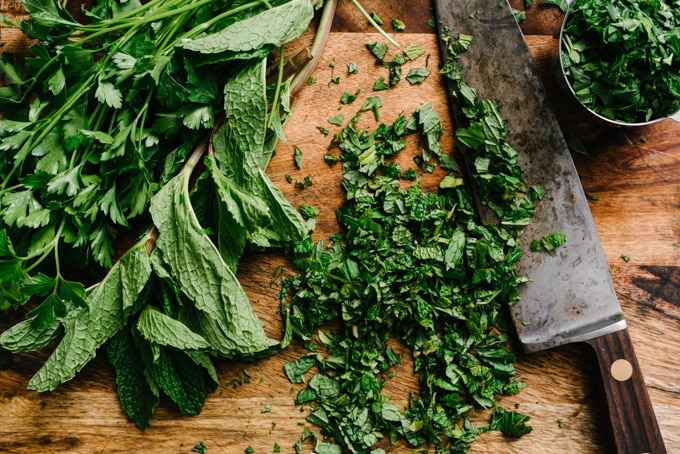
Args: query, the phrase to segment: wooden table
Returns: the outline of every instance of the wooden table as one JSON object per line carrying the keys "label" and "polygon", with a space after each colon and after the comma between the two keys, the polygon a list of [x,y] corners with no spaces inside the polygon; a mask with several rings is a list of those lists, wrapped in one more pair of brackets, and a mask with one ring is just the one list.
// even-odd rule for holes
{"label": "wooden table", "polygon": [[[595,126],[580,115],[556,88],[551,71],[562,14],[557,7],[534,3],[521,25],[544,79],[565,134],[579,138],[590,153],[574,156],[586,192],[592,197],[591,208],[610,265],[613,278],[669,453],[680,453],[680,125],[670,120],[637,129],[618,129]],[[0,452],[28,453],[64,451],[86,453],[142,452],[186,453],[202,441],[211,453],[242,453],[250,445],[256,453],[266,453],[279,444],[282,452],[289,453],[302,432],[306,410],[295,406],[292,386],[283,375],[282,366],[305,352],[295,344],[270,359],[253,363],[217,362],[221,383],[216,392],[210,395],[200,416],[182,416],[170,402],[162,401],[149,428],[143,433],[130,424],[119,408],[112,371],[103,358],[94,359],[75,379],[44,395],[26,390],[26,384],[47,354],[43,352],[13,355],[11,368],[0,372]],[[384,74],[364,47],[364,43],[380,39],[348,0],[340,2],[332,34],[314,76],[318,82],[301,90],[294,107],[294,116],[286,126],[287,142],[280,145],[268,172],[293,204],[308,203],[323,208],[315,237],[329,236],[337,231],[333,209],[342,203],[343,195],[339,185],[339,169],[329,167],[322,161],[329,139],[321,135],[315,126],[332,127],[325,121],[340,111],[352,114],[357,107],[340,106],[342,91],[353,93],[360,87],[362,97],[370,96],[373,81]],[[505,409],[515,406],[532,417],[533,433],[518,440],[510,440],[495,432],[485,433],[471,451],[477,453],[610,453],[605,417],[598,397],[592,355],[585,345],[571,345],[527,356],[519,353],[516,368],[528,387],[518,395],[500,400]],[[438,61],[436,34],[427,22],[433,14],[430,3],[424,0],[394,1],[363,0],[364,7],[386,19],[399,18],[407,28],[395,38],[404,45],[415,41],[428,50],[430,69],[436,69]],[[276,267],[286,261],[276,253],[249,254],[238,274],[272,337],[279,337],[281,324],[277,314],[276,287],[268,284]],[[408,114],[423,102],[432,102],[450,133],[451,127],[441,80],[434,74],[421,86],[400,85],[379,95],[384,104],[381,121],[388,122],[402,111]],[[416,389],[407,358],[387,387],[395,402],[405,404],[408,391]],[[301,191],[285,180],[288,176],[299,180],[311,175],[314,185]],[[292,159],[294,145],[303,151],[303,167],[296,170]],[[6,49],[21,46],[16,36],[2,31]],[[16,10],[19,2],[2,0],[2,11]],[[345,69],[348,62],[359,64],[359,73],[349,76]],[[478,412],[473,419],[483,422],[489,413]],[[387,452],[411,452],[402,445]],[[340,76],[340,84],[328,84],[333,76]],[[516,9],[523,9],[523,2],[513,0]],[[452,146],[448,134],[443,146]]]}

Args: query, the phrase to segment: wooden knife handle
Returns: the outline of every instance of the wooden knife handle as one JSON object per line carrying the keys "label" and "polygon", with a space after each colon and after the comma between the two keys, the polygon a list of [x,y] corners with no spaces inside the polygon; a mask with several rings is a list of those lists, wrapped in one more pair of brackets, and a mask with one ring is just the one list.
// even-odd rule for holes
{"label": "wooden knife handle", "polygon": [[587,341],[594,349],[597,357],[610,417],[610,422],[617,454],[665,454],[666,450],[655,415],[633,347],[628,331],[625,329]]}

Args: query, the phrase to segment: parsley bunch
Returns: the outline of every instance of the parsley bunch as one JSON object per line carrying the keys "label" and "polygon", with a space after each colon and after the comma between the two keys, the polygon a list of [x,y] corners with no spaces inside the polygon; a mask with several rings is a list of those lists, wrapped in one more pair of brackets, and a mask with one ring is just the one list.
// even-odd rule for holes
{"label": "parsley bunch", "polygon": [[665,117],[680,109],[680,3],[676,0],[578,0],[569,12],[562,34],[561,47],[562,63],[566,76],[578,99],[584,106],[609,119],[626,123],[644,122]]}

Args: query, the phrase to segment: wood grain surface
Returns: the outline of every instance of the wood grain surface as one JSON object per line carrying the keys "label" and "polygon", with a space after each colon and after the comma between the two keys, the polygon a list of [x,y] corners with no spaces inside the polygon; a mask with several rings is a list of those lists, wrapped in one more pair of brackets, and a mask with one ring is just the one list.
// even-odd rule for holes
{"label": "wood grain surface", "polygon": [[[600,235],[650,397],[669,453],[680,453],[680,125],[668,120],[646,127],[630,129],[604,127],[588,121],[556,88],[551,67],[557,49],[556,36],[562,16],[559,9],[535,2],[521,25],[542,75],[565,134],[578,138],[589,152],[574,156]],[[289,384],[281,367],[307,351],[295,343],[270,359],[250,363],[217,362],[221,385],[208,398],[200,416],[182,416],[170,402],[162,401],[149,428],[143,433],[127,421],[118,404],[112,370],[100,355],[74,379],[50,393],[38,394],[25,388],[48,352],[0,356],[12,362],[8,369],[0,372],[0,453],[76,452],[81,453],[187,453],[203,441],[211,453],[243,453],[250,445],[256,454],[272,451],[277,443],[286,454],[302,434],[307,408],[294,406],[294,393],[300,386]],[[320,134],[317,125],[338,132],[326,119],[341,113],[352,116],[385,69],[377,66],[363,44],[382,39],[369,28],[349,0],[340,1],[333,31],[314,76],[318,82],[303,89],[294,103],[293,116],[286,126],[287,143],[280,143],[268,173],[293,204],[307,203],[322,208],[316,239],[337,233],[334,211],[343,201],[339,167],[329,167],[322,159],[331,138]],[[594,355],[587,345],[578,343],[526,356],[518,351],[517,371],[528,385],[520,394],[500,400],[502,405],[530,415],[534,432],[516,441],[490,431],[473,446],[472,453],[611,453],[605,415],[596,384]],[[409,114],[424,102],[432,102],[448,130],[442,146],[452,149],[447,101],[436,71],[438,63],[437,37],[427,21],[433,16],[430,3],[424,0],[394,1],[363,0],[364,7],[385,19],[398,18],[405,22],[407,30],[394,36],[402,44],[416,42],[428,50],[431,75],[424,84],[411,86],[406,82],[379,94],[382,101],[381,121],[388,122],[401,112]],[[269,283],[276,267],[288,264],[279,253],[249,253],[237,273],[271,337],[279,338],[282,327],[275,298],[278,288]],[[405,405],[409,392],[416,388],[407,351],[405,359],[386,389],[397,405]],[[20,37],[3,28],[1,37],[5,50],[22,49]],[[360,91],[360,98],[352,105],[340,105],[341,93]],[[314,184],[306,189],[298,189],[287,180],[301,180],[310,175]],[[298,170],[293,163],[293,146],[303,150],[303,166]],[[16,10],[17,1],[2,1],[2,12]],[[349,76],[345,65],[356,61],[360,72]],[[387,452],[412,452],[407,446],[383,447]],[[477,412],[472,419],[485,422],[488,412]],[[375,127],[375,120],[365,114],[366,127]],[[0,319],[0,330],[17,320]],[[515,8],[522,9],[524,4],[513,0]],[[337,75],[340,84],[328,83]],[[403,157],[405,164],[411,159],[407,152]],[[312,452],[312,445],[305,445],[305,452]]]}

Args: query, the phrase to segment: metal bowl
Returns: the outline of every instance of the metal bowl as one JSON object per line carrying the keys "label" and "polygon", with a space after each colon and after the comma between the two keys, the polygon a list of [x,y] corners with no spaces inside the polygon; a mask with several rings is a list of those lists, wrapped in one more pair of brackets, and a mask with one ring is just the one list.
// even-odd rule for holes
{"label": "metal bowl", "polygon": [[560,29],[558,45],[558,50],[554,67],[556,80],[558,85],[563,92],[580,106],[585,112],[596,120],[611,125],[621,127],[635,127],[644,126],[659,122],[670,118],[680,124],[680,109],[676,112],[672,114],[649,120],[650,121],[632,123],[615,120],[604,116],[594,111],[581,103],[567,78],[563,64],[562,53],[562,45],[564,30],[570,13],[574,4],[577,0],[567,0],[568,9],[565,15]]}

